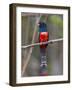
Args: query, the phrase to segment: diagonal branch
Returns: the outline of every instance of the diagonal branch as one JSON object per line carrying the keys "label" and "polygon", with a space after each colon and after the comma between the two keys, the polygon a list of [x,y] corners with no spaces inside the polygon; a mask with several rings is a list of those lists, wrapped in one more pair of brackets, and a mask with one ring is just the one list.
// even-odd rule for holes
{"label": "diagonal branch", "polygon": [[[30,17],[28,16],[27,24],[26,31],[25,43],[27,44],[28,40],[29,29],[30,23]],[[27,50],[25,50],[24,56],[26,59],[27,51]]]}
{"label": "diagonal branch", "polygon": [[[26,60],[24,66],[23,64],[22,76],[24,75],[26,68],[30,59],[33,49],[34,48],[30,48],[27,59]],[[40,21],[41,15],[38,17],[37,17],[34,30],[32,40],[32,45],[34,42],[35,36],[38,25],[39,21]]]}

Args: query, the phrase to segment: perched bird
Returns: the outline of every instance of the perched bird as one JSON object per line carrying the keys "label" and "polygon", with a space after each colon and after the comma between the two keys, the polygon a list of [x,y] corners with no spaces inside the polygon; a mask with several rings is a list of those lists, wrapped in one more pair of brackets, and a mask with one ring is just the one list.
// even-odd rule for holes
{"label": "perched bird", "polygon": [[[47,31],[47,26],[44,22],[40,22],[39,25],[39,42],[45,42],[49,40],[49,33]],[[45,47],[49,44],[44,44],[46,45],[40,45],[41,48],[47,48]]]}
{"label": "perched bird", "polygon": [[[48,75],[47,66],[46,52],[46,48],[48,44],[44,44],[40,45],[40,74],[41,76],[45,76]],[[40,22],[39,25],[39,42],[42,43],[40,42],[45,42],[49,40],[49,34],[47,30],[47,26],[46,23],[42,22]]]}

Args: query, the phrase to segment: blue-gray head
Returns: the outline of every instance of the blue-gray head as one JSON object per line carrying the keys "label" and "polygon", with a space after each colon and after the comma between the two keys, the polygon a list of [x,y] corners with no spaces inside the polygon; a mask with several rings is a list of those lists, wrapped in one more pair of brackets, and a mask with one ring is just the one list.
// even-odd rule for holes
{"label": "blue-gray head", "polygon": [[42,22],[39,22],[39,32],[47,32],[47,27],[46,23]]}

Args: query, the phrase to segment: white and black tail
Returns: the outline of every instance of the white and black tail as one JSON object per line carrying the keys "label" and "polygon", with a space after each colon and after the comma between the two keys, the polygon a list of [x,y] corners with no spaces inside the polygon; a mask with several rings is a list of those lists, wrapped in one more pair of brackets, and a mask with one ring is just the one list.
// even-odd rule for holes
{"label": "white and black tail", "polygon": [[46,49],[44,48],[40,48],[40,76],[47,76],[48,74],[48,69],[47,60],[46,53]]}

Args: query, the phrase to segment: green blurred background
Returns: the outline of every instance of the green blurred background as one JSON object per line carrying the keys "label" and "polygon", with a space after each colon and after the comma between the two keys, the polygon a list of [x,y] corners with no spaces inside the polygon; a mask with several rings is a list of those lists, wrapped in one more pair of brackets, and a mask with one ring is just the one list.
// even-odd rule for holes
{"label": "green blurred background", "polygon": [[[21,35],[22,33],[21,38],[21,44],[22,46],[27,45],[32,43],[33,34],[35,29],[35,25],[37,30],[36,31],[34,42],[34,43],[37,42],[38,42],[39,30],[39,28],[37,24],[36,26],[36,21],[40,16],[40,23],[41,21],[46,23],[47,25],[47,29],[49,33],[49,40],[55,40],[53,39],[63,38],[63,15],[55,14],[37,14],[31,13],[33,14],[25,13],[21,13],[21,24],[22,22],[21,26],[22,24]],[[59,41],[61,42],[57,42],[50,44],[49,43],[46,51],[47,60],[48,64],[48,73],[49,77],[51,75],[62,75],[63,73],[63,41]],[[40,48],[39,46],[35,46],[32,51],[32,53],[29,59],[29,62],[25,71],[22,75],[22,77],[26,76],[30,77],[28,76],[41,76],[39,75],[40,65]],[[23,66],[24,66],[28,56],[30,54],[29,52],[31,47],[24,49],[22,47],[21,52],[22,50],[21,55],[22,55],[21,60],[22,67],[21,68],[22,73],[23,71]]]}

